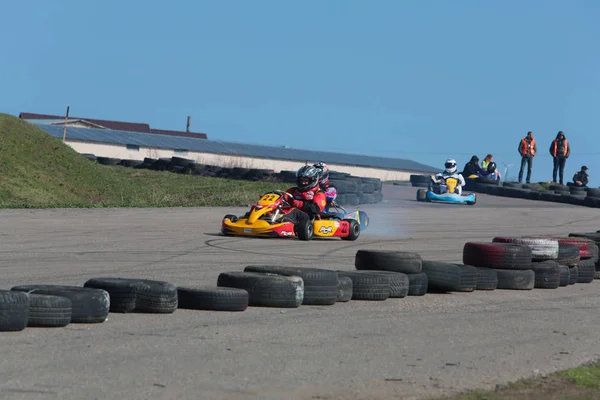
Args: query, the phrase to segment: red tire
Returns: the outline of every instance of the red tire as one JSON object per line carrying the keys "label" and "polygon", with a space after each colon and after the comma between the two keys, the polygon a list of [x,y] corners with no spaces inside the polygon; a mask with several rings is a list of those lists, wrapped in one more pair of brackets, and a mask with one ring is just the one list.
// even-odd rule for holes
{"label": "red tire", "polygon": [[532,252],[530,247],[525,245],[506,243],[466,242],[463,248],[463,264],[473,266],[497,269],[526,270],[531,268],[532,260]]}
{"label": "red tire", "polygon": [[513,237],[494,237],[492,242],[497,243],[510,243],[530,246],[532,253],[532,260],[535,261],[556,260],[558,258],[559,248],[559,244],[557,240],[553,238]]}

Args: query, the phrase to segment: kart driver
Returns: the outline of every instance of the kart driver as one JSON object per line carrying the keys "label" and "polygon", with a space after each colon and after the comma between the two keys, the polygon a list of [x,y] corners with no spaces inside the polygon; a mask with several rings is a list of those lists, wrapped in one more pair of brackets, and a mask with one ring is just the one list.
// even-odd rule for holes
{"label": "kart driver", "polygon": [[337,190],[334,186],[330,186],[329,177],[329,169],[327,165],[323,162],[318,162],[312,165],[318,170],[319,174],[319,187],[325,194],[327,202],[326,209],[333,204],[337,196]]}
{"label": "kart driver", "polygon": [[445,163],[445,170],[442,172],[435,175],[432,179],[434,183],[440,185],[440,194],[446,192],[445,179],[451,177],[457,179],[458,183],[456,189],[459,195],[463,194],[462,193],[462,188],[466,183],[464,178],[461,174],[457,172],[456,163],[454,159],[448,158]]}
{"label": "kart driver", "polygon": [[312,220],[316,215],[324,211],[327,201],[325,193],[319,188],[319,170],[311,165],[306,165],[297,170],[297,186],[288,189],[286,192],[291,195],[288,201],[293,209],[285,216],[297,224],[305,220]]}

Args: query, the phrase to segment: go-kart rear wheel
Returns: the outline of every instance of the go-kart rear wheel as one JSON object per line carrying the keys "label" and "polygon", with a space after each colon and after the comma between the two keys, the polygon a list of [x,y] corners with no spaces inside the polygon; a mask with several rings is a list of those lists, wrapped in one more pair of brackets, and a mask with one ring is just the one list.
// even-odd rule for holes
{"label": "go-kart rear wheel", "polygon": [[357,220],[351,219],[345,219],[349,224],[349,232],[348,236],[344,237],[342,237],[342,240],[348,240],[353,241],[355,240],[359,237],[360,233],[360,225]]}
{"label": "go-kart rear wheel", "polygon": [[231,214],[226,214],[228,215],[225,215],[223,219],[228,219],[232,222],[236,222],[238,219],[239,218],[235,215]]}
{"label": "go-kart rear wheel", "polygon": [[296,230],[296,234],[297,234],[299,240],[307,241],[311,239],[313,235],[314,230],[313,223],[312,221],[307,219],[302,221],[298,223]]}
{"label": "go-kart rear wheel", "polygon": [[416,195],[416,200],[419,201],[426,201],[427,189],[418,189]]}

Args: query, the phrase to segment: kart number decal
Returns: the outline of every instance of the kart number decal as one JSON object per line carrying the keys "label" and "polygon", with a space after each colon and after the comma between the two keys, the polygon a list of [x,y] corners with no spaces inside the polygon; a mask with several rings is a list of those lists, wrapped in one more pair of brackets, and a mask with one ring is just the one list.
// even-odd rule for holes
{"label": "kart number decal", "polygon": [[262,200],[266,202],[271,202],[275,201],[278,197],[277,195],[272,194],[270,195],[263,196]]}
{"label": "kart number decal", "polygon": [[327,233],[331,233],[333,229],[331,226],[329,227],[322,226],[319,230],[319,232],[326,234]]}
{"label": "kart number decal", "polygon": [[283,231],[281,231],[281,235],[284,236],[293,236],[293,232]]}

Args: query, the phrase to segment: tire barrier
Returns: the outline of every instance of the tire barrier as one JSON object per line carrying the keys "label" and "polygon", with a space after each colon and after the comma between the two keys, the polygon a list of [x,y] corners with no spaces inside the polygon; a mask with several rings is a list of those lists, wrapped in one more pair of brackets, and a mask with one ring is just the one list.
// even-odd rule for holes
{"label": "tire barrier", "polygon": [[[553,202],[583,206],[594,208],[600,208],[600,188],[586,188],[543,183],[537,184],[521,184],[517,182],[504,182],[499,185],[496,181],[479,178],[477,180],[467,179],[463,191],[466,191],[497,196]],[[422,187],[427,188],[431,179],[431,175],[410,175],[410,182],[413,187]]]}
{"label": "tire barrier", "polygon": [[20,285],[7,290],[0,290],[0,331],[10,332],[21,331],[29,327],[59,328],[74,323],[105,324],[110,313],[136,313],[173,314],[178,309],[240,313],[251,307],[284,308],[298,308],[304,306],[334,306],[338,302],[367,301],[378,302],[436,293],[506,290],[550,290],[577,284],[588,284],[600,278],[599,246],[600,232],[573,232],[563,235],[496,236],[488,242],[466,242],[463,246],[461,263],[424,259],[418,252],[357,249],[354,258],[354,269],[336,270],[270,265],[246,265],[243,270],[223,272],[218,275],[215,286],[178,286],[171,282],[125,277],[100,277],[88,279],[82,286],[69,286],[52,284]]}
{"label": "tire barrier", "polygon": [[516,182],[505,182],[500,185],[494,182],[490,183],[468,180],[463,190],[497,196],[561,203],[596,208],[600,208],[600,189],[596,188],[585,188],[569,186],[564,186],[557,184],[520,184]]}
{"label": "tire barrier", "polygon": [[[144,169],[207,177],[214,177],[250,181],[285,183],[292,185],[296,183],[296,171],[281,171],[276,173],[272,170],[236,167],[230,168],[196,163],[194,160],[179,157],[163,158],[156,159],[152,158],[144,158],[144,160],[134,160],[102,157],[98,157],[92,154],[82,154],[90,160],[105,165],[118,165],[129,168]],[[338,190],[337,204],[344,207],[349,206],[357,206],[363,204],[375,204],[383,201],[382,186],[382,181],[378,178],[360,177],[337,171],[330,171],[330,183]]]}

